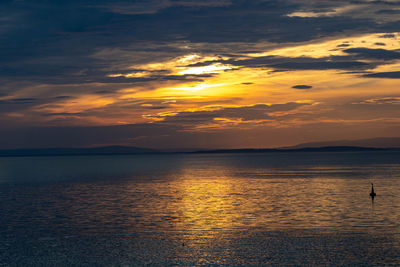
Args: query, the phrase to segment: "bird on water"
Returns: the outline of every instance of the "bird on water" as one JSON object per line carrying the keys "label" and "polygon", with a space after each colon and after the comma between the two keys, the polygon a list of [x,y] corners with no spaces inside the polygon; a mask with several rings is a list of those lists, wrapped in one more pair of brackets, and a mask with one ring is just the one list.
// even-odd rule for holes
{"label": "bird on water", "polygon": [[374,191],[373,183],[371,183],[371,191],[370,195],[373,199],[376,195],[376,193]]}

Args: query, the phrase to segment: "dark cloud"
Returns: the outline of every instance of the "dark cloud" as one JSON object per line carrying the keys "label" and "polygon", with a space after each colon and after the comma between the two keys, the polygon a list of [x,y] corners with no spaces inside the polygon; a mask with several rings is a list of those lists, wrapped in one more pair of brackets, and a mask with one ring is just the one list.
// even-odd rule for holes
{"label": "dark cloud", "polygon": [[371,78],[385,78],[396,79],[400,79],[400,71],[395,71],[391,72],[380,72],[367,74],[363,75],[364,77]]}
{"label": "dark cloud", "polygon": [[375,14],[380,14],[391,15],[395,15],[400,14],[400,10],[396,9],[382,9],[377,11],[376,10]]}
{"label": "dark cloud", "polygon": [[38,99],[34,98],[13,98],[15,99],[0,100],[0,104],[3,105],[16,105],[31,104],[38,103],[39,101]]}
{"label": "dark cloud", "polygon": [[361,101],[358,103],[354,103],[354,104],[373,105],[400,105],[400,97],[384,97],[384,98],[366,99],[368,100]]}
{"label": "dark cloud", "polygon": [[[27,110],[43,102],[36,99],[25,98],[23,99],[18,99],[0,100],[0,115],[4,113],[17,112],[22,112]],[[7,124],[3,124],[3,127],[7,127]]]}
{"label": "dark cloud", "polygon": [[54,69],[50,66],[27,71],[24,69],[14,68],[10,69],[5,66],[0,67],[0,79],[11,81],[18,79],[22,79],[37,83],[56,84],[78,84],[103,83],[107,84],[130,83],[130,84],[143,83],[158,81],[201,81],[205,78],[211,77],[213,74],[203,74],[197,75],[193,74],[183,75],[171,75],[168,73],[163,74],[159,71],[151,72],[147,77],[131,77],[127,76],[109,77],[110,72],[103,70],[93,70],[89,71],[87,70],[83,71],[62,69]]}
{"label": "dark cloud", "polygon": [[[397,17],[397,20],[393,21],[388,21],[390,22],[384,23],[379,25],[376,30],[378,31],[391,33],[393,32],[397,32],[400,27],[400,19],[399,21]],[[398,15],[394,15],[392,16],[398,17]],[[385,15],[386,18],[389,15]]]}
{"label": "dark cloud", "polygon": [[[372,69],[379,65],[384,64],[380,61],[387,61],[400,59],[400,52],[396,50],[375,49],[360,47],[362,48],[350,48],[343,50],[349,56],[332,56],[319,58],[301,57],[291,57],[271,56],[253,57],[245,59],[235,59],[206,61],[188,65],[190,67],[195,67],[206,66],[218,63],[228,64],[241,67],[266,68],[272,68],[276,70],[326,70],[330,69],[351,70],[361,70]],[[364,62],[365,59],[376,60],[368,62]],[[341,44],[346,46],[348,44]]]}
{"label": "dark cloud", "polygon": [[350,69],[368,69],[373,67],[372,65],[364,62],[356,61],[330,61],[322,59],[316,59],[304,60],[300,58],[299,59],[288,62],[273,64],[269,65],[275,69],[292,70],[317,70],[340,69],[345,70]]}
{"label": "dark cloud", "polygon": [[66,95],[59,95],[61,96],[56,96],[53,98],[61,100],[65,99],[69,99],[74,98],[74,97]]}
{"label": "dark cloud", "polygon": [[305,105],[310,105],[306,103],[304,103],[288,102],[290,103],[269,105],[263,104],[258,104],[250,106],[232,107],[228,107],[218,108],[211,110],[188,111],[178,112],[177,114],[166,116],[158,117],[163,119],[163,123],[175,123],[184,124],[195,125],[199,123],[207,123],[211,122],[216,118],[239,119],[245,121],[260,120],[271,119],[272,117],[268,113],[287,111],[293,110]]}
{"label": "dark cloud", "polygon": [[382,35],[381,34],[380,38],[395,38],[395,35],[391,33],[386,34]]}
{"label": "dark cloud", "polygon": [[381,42],[377,42],[373,44],[381,46],[386,46],[386,44]]}
{"label": "dark cloud", "polygon": [[81,116],[85,114],[83,113],[73,113],[62,112],[58,113],[47,113],[39,114],[42,116]]}
{"label": "dark cloud", "polygon": [[238,60],[233,59],[227,60],[223,60],[207,61],[189,65],[190,67],[205,66],[217,63],[229,64],[234,66],[260,68],[272,68],[276,70],[317,70],[340,69],[345,70],[350,69],[367,69],[374,68],[377,64],[364,62],[345,56],[335,56],[319,58],[303,57],[291,57],[269,56],[264,56],[260,57],[256,57]]}
{"label": "dark cloud", "polygon": [[391,60],[400,59],[400,53],[399,51],[391,50],[380,49],[362,48],[350,48],[343,51],[349,54],[353,54],[358,58],[368,59],[385,60]]}
{"label": "dark cloud", "polygon": [[[172,46],[170,42],[209,43],[220,43],[245,42],[252,43],[263,40],[271,42],[301,42],[346,31],[374,30],[374,20],[347,17],[295,18],[286,15],[302,8],[302,4],[289,1],[210,1],[203,2],[185,1],[105,1],[72,0],[63,2],[57,1],[11,1],[0,4],[2,9],[7,11],[8,16],[14,18],[5,22],[8,30],[0,36],[0,55],[2,62],[0,77],[14,79],[20,78],[45,83],[51,83],[126,82],[119,79],[104,79],[111,65],[115,72],[125,71],[127,66],[152,61],[156,55],[159,60],[184,54],[186,49]],[[109,57],[95,57],[94,55],[106,51],[125,51],[125,56]],[[131,78],[132,82],[142,81]],[[332,2],[326,7],[335,6]]]}
{"label": "dark cloud", "polygon": [[170,107],[166,106],[144,106],[145,109],[152,109],[156,110],[161,109],[166,109]]}
{"label": "dark cloud", "polygon": [[213,76],[213,74],[201,74],[197,75],[193,74],[187,74],[185,75],[153,75],[146,77],[126,77],[122,76],[118,77],[110,77],[101,79],[100,81],[107,83],[117,83],[132,84],[143,83],[156,82],[171,81],[194,82],[200,82],[204,80],[204,78],[208,78]]}
{"label": "dark cloud", "polygon": [[231,4],[231,2],[226,0],[198,1],[194,1],[182,0],[184,1],[177,0],[173,1],[165,0],[150,0],[146,1],[120,1],[115,4],[104,5],[103,7],[112,11],[116,13],[131,15],[148,14],[153,14],[158,12],[163,9],[176,6],[185,6],[194,8],[213,7],[223,6],[227,6]]}
{"label": "dark cloud", "polygon": [[38,101],[38,99],[34,98],[13,98],[15,99],[10,99],[9,102],[12,103],[34,103]]}
{"label": "dark cloud", "polygon": [[292,86],[292,88],[297,89],[302,89],[300,90],[306,89],[310,89],[313,87],[309,85],[294,85],[296,86]]}

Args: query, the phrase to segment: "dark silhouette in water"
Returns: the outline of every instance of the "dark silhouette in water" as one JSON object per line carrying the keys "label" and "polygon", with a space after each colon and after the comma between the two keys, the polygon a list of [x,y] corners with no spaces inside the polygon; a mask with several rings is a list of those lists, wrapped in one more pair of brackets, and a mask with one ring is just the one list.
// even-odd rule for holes
{"label": "dark silhouette in water", "polygon": [[371,183],[371,191],[370,195],[373,200],[376,195],[376,193],[374,191],[373,183]]}

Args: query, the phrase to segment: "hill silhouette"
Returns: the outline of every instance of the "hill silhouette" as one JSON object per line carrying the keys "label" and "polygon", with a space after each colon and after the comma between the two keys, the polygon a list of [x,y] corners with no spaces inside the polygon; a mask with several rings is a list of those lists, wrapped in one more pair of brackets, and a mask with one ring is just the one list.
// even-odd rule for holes
{"label": "hill silhouette", "polygon": [[166,150],[159,150],[139,147],[119,146],[89,147],[91,148],[42,148],[14,149],[0,150],[0,157],[29,156],[61,156],[84,155],[117,155],[140,154],[150,154],[187,153],[191,154],[204,153],[252,153],[275,152],[340,152],[363,151],[394,150],[400,150],[400,138],[392,137],[394,138],[379,138],[356,140],[345,140],[322,142],[316,142],[304,143],[289,147],[275,148],[252,148],[230,149],[207,149],[185,150],[175,150],[170,149]]}
{"label": "hill silhouette", "polygon": [[311,142],[303,143],[293,146],[285,147],[291,149],[305,148],[314,147],[322,147],[345,146],[362,147],[379,148],[400,148],[400,137],[381,137],[379,138],[362,139],[356,140],[338,140],[334,141],[316,142]]}

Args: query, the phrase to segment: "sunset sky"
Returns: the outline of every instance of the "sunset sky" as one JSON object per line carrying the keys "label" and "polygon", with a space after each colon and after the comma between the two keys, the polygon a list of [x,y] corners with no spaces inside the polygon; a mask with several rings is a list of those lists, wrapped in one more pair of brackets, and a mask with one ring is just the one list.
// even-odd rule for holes
{"label": "sunset sky", "polygon": [[112,145],[124,145],[154,148],[211,148],[276,147],[293,145],[304,142],[400,136],[400,1],[280,0],[263,0],[239,1],[220,0],[200,1],[190,0],[104,1],[74,0],[66,1],[44,0],[2,0],[0,6],[0,148],[81,147]]}

